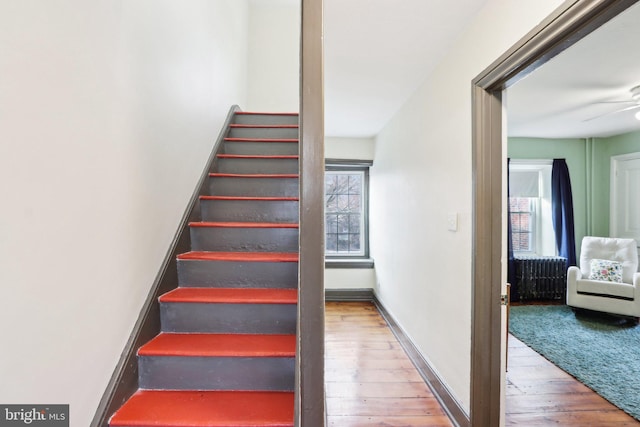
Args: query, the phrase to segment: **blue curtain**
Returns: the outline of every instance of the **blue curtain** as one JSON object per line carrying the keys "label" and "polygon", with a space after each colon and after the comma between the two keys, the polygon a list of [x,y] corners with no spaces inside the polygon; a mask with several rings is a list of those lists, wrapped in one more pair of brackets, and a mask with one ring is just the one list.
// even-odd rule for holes
{"label": "blue curtain", "polygon": [[567,259],[567,266],[576,266],[576,255],[574,225],[573,204],[570,177],[567,165],[565,159],[554,159],[552,170],[552,218],[559,255]]}
{"label": "blue curtain", "polygon": [[510,157],[507,160],[507,231],[508,253],[507,276],[507,280],[512,286],[512,291],[511,300],[515,301],[519,298],[516,281],[516,272],[514,255],[513,250],[512,233],[511,216],[509,198],[510,194],[509,177]]}

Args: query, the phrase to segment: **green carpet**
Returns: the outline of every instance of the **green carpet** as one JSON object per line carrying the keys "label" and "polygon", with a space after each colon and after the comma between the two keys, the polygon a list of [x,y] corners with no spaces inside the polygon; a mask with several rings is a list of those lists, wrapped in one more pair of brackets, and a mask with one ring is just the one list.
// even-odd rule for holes
{"label": "green carpet", "polygon": [[640,421],[640,327],[621,318],[593,312],[579,312],[575,314],[568,306],[541,306],[511,306],[509,331],[515,336],[559,367],[579,380],[609,401]]}

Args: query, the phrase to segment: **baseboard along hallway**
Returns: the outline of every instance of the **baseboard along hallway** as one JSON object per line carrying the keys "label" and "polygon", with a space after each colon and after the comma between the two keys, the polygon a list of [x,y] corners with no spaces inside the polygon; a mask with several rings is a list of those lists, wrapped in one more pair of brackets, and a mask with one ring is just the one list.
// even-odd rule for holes
{"label": "baseboard along hallway", "polygon": [[[416,426],[455,426],[420,375],[372,302],[344,302],[328,301],[326,305],[325,336],[325,371],[328,427]],[[554,365],[513,336],[509,335],[506,412],[505,426],[590,426],[607,427],[640,426],[639,422]]]}
{"label": "baseboard along hallway", "polygon": [[454,426],[402,348],[373,303],[369,302],[327,302],[325,319],[325,373],[327,404],[328,426],[335,427],[412,426],[449,427]]}

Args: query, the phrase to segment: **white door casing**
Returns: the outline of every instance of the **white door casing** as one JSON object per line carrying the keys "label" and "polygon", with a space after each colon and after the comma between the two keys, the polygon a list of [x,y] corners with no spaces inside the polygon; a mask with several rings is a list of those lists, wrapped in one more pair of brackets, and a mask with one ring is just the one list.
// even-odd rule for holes
{"label": "white door casing", "polygon": [[640,245],[640,152],[611,157],[610,226],[610,237],[633,238]]}

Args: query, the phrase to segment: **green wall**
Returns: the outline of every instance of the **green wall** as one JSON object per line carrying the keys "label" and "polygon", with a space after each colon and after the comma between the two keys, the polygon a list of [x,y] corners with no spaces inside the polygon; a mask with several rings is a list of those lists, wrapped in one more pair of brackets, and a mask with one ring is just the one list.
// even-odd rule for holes
{"label": "green wall", "polygon": [[570,175],[574,208],[574,219],[576,243],[576,247],[579,257],[580,246],[582,239],[587,234],[587,211],[586,146],[584,139],[557,139],[523,138],[508,138],[508,157],[515,159],[547,159],[562,158],[566,159]]}
{"label": "green wall", "polygon": [[611,157],[629,153],[640,152],[640,132],[637,131],[607,138],[594,138],[593,143],[594,161],[593,174],[594,192],[593,203],[594,231],[597,231],[601,235],[605,236],[609,235],[609,215],[610,211],[609,207],[610,193],[610,175]]}
{"label": "green wall", "polygon": [[612,156],[631,153],[640,152],[640,132],[632,132],[607,138],[569,139],[508,138],[508,157],[515,159],[542,159],[565,158],[570,172],[573,193],[576,245],[579,254],[582,237],[586,235],[609,236],[610,165]]}

